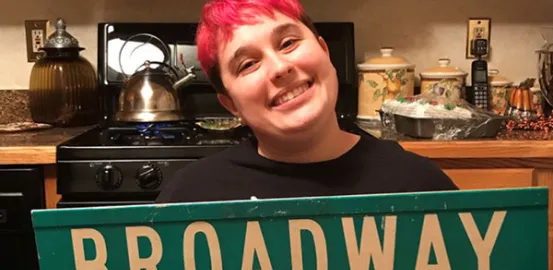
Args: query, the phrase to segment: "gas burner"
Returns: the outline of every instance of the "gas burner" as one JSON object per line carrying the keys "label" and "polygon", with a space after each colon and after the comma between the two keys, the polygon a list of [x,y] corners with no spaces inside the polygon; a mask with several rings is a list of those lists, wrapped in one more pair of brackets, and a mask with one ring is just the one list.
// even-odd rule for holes
{"label": "gas burner", "polygon": [[111,145],[144,146],[182,145],[186,145],[189,144],[190,139],[196,136],[197,130],[192,126],[186,123],[141,123],[139,124],[131,124],[109,127],[103,133],[106,135],[104,140],[109,141]]}
{"label": "gas burner", "polygon": [[137,132],[141,134],[148,135],[159,135],[164,133],[163,130],[166,129],[170,129],[174,125],[170,123],[141,123],[136,125]]}

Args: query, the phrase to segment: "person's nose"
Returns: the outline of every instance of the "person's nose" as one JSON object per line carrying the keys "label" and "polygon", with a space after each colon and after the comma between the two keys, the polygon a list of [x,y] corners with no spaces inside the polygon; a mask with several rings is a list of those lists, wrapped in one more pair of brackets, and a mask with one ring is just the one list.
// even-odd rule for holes
{"label": "person's nose", "polygon": [[271,76],[271,80],[275,83],[277,83],[284,80],[292,73],[293,69],[293,65],[288,60],[281,56],[277,54],[276,54],[271,57],[271,61],[270,64],[272,68]]}

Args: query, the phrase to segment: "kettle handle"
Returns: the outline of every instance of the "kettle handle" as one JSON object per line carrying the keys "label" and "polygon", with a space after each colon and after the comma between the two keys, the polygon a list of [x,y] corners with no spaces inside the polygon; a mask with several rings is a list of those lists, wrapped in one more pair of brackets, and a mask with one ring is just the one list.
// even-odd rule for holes
{"label": "kettle handle", "polygon": [[142,67],[145,65],[158,64],[158,65],[167,67],[175,76],[177,79],[179,76],[179,75],[176,69],[170,65],[166,63],[162,62],[154,61],[145,61],[145,63],[139,66],[135,71],[135,73]]}
{"label": "kettle handle", "polygon": [[158,65],[167,67],[178,79],[179,75],[179,74],[177,70],[172,66],[168,64],[163,62],[151,61],[146,61],[146,62],[138,67],[135,72],[139,70],[138,69],[145,65],[147,63],[151,65],[152,64],[158,64]]}
{"label": "kettle handle", "polygon": [[[165,51],[165,59],[170,58],[171,52],[169,48],[166,43],[165,43],[158,37],[152,34],[146,33],[138,33],[128,38],[123,44],[119,51],[119,66],[121,70],[122,75],[127,79],[128,79],[128,77],[124,71],[122,66],[121,59],[122,53],[124,48],[130,40],[139,36],[146,36],[150,37],[150,40],[149,40],[143,43],[148,43],[152,39],[154,39],[160,42],[162,46]],[[153,61],[149,63],[153,63],[160,64],[160,62],[153,62]],[[137,69],[143,66],[144,64],[140,66]],[[162,63],[166,66],[168,64]]]}

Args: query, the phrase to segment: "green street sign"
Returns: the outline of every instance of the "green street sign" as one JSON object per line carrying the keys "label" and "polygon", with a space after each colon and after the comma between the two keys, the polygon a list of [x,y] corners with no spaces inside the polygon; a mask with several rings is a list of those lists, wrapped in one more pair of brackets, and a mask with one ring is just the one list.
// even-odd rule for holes
{"label": "green street sign", "polygon": [[219,202],[38,210],[32,212],[41,270],[76,269],[172,269],[232,269],[284,269],[303,270],[352,269],[356,270],[419,269],[502,269],[548,269],[548,188],[509,189],[410,193]]}

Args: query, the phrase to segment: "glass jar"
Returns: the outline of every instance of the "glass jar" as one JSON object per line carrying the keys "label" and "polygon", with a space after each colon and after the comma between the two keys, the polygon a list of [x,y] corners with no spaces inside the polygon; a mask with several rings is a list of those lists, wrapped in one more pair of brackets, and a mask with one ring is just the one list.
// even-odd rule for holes
{"label": "glass jar", "polygon": [[98,99],[96,74],[91,63],[80,55],[80,51],[85,50],[79,46],[78,41],[67,32],[65,22],[59,18],[56,23],[56,31],[48,39],[42,50],[46,54],[35,63],[31,71],[29,88],[30,110],[33,121],[40,123],[46,123],[56,126],[78,126],[94,124],[98,122]]}

